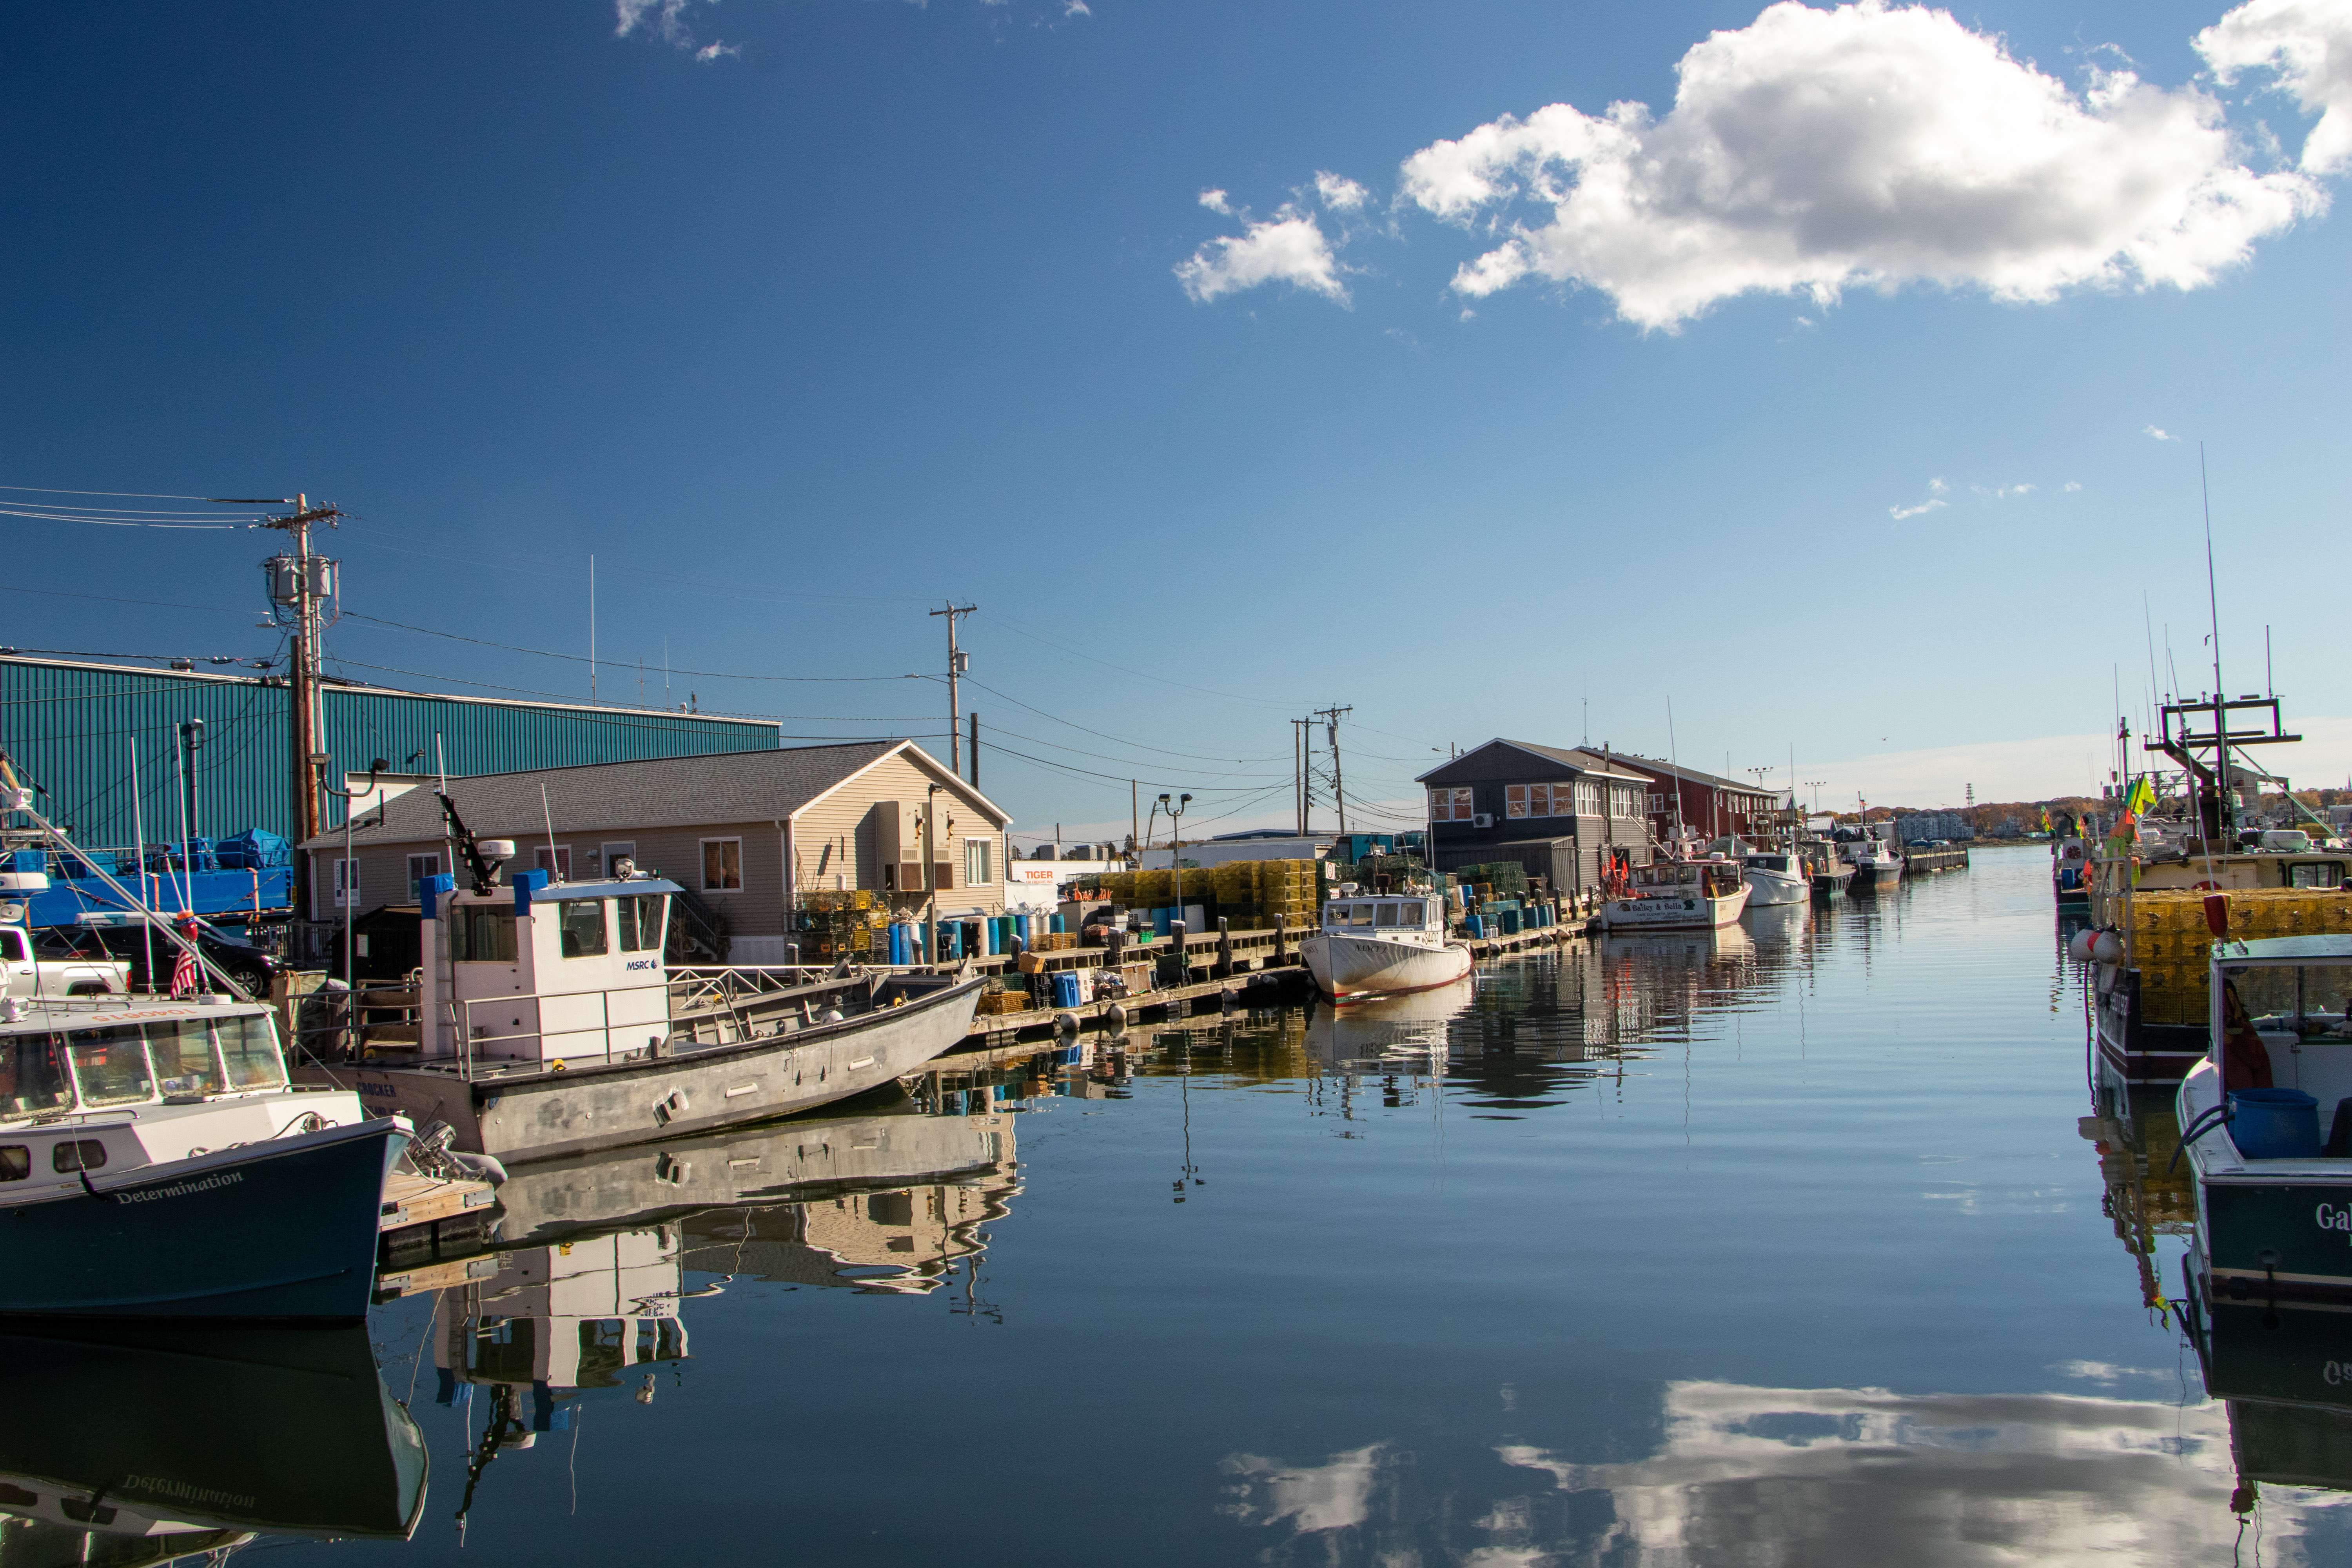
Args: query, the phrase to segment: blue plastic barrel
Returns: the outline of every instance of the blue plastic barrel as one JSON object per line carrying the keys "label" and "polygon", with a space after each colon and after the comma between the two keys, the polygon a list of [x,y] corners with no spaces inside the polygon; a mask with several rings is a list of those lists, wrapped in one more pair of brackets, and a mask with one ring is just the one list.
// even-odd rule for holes
{"label": "blue plastic barrel", "polygon": [[2323,1151],[2315,1097],[2300,1090],[2278,1089],[2248,1089],[2229,1094],[2231,1115],[2229,1133],[2242,1154],[2248,1159],[2316,1158]]}
{"label": "blue plastic barrel", "polygon": [[1081,1005],[1080,976],[1074,971],[1062,971],[1053,973],[1055,1005],[1063,1008],[1074,1008]]}
{"label": "blue plastic barrel", "polygon": [[1467,934],[1474,939],[1482,939],[1486,936],[1485,926],[1485,916],[1474,913],[1466,916]]}

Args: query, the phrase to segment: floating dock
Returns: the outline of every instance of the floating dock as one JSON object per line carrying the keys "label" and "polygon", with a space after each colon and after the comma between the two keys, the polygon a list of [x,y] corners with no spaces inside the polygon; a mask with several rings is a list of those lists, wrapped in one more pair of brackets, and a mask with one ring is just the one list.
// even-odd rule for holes
{"label": "floating dock", "polygon": [[1906,875],[1930,874],[1951,870],[1967,868],[1969,863],[1969,851],[1965,846],[1951,846],[1941,848],[1909,849],[1905,851],[1905,867]]}

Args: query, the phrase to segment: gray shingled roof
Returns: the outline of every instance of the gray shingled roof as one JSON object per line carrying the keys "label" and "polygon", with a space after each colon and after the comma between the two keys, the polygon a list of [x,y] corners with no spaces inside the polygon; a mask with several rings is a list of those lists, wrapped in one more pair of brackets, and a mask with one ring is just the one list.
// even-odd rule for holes
{"label": "gray shingled roof", "polygon": [[[468,828],[479,837],[526,839],[543,835],[548,814],[562,835],[782,819],[903,744],[903,740],[870,742],[575,766],[451,779],[448,790]],[[379,812],[368,810],[353,831],[353,845],[437,840],[444,835],[440,809],[431,786],[422,786],[392,800]],[[306,842],[305,848],[340,847],[343,838],[340,827]],[[541,785],[546,788],[546,812],[542,812]]]}
{"label": "gray shingled roof", "polygon": [[[1480,746],[1472,748],[1416,777],[1415,782],[1423,782],[1469,756],[1493,746],[1507,746],[1549,759],[1580,772],[1609,776],[1613,773],[1608,759],[1600,753],[1578,749],[1555,747],[1506,738],[1497,737]],[[1637,779],[1640,775],[1628,773],[1612,775],[1623,779]]]}
{"label": "gray shingled roof", "polygon": [[1642,757],[1633,753],[1616,753],[1625,761],[1674,774],[1678,773],[1681,778],[1720,790],[1732,790],[1746,794],[1777,797],[1781,793],[1770,786],[1759,784],[1755,780],[1734,780],[1668,761]]}

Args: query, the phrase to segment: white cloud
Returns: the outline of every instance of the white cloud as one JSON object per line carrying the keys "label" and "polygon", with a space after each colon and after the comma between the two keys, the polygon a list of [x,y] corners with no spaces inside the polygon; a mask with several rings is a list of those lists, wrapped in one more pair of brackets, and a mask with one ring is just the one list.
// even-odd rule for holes
{"label": "white cloud", "polygon": [[1273,282],[1282,282],[1319,294],[1345,306],[1350,300],[1330,246],[1314,216],[1286,204],[1272,218],[1247,222],[1244,235],[1210,240],[1173,269],[1186,293],[1196,301],[1210,302],[1226,294]]}
{"label": "white cloud", "polygon": [[614,0],[616,21],[615,37],[626,37],[641,29],[694,58],[700,64],[740,54],[740,46],[715,42],[705,45],[698,43],[685,16],[693,0]]}
{"label": "white cloud", "polygon": [[1889,509],[1890,517],[1896,521],[1903,521],[1945,508],[1948,503],[1941,499],[1930,499],[1916,505],[1909,507],[1895,506]]}
{"label": "white cloud", "polygon": [[1220,1510],[1245,1523],[1263,1527],[1286,1523],[1295,1532],[1308,1533],[1348,1529],[1362,1523],[1370,1514],[1372,1492],[1389,1445],[1378,1444],[1329,1456],[1322,1465],[1293,1467],[1262,1457],[1237,1453],[1223,1459],[1220,1468],[1239,1480],[1225,1489],[1239,1500]]}
{"label": "white cloud", "polygon": [[2342,0],[2249,0],[2196,36],[2195,45],[2222,83],[2230,84],[2249,69],[2274,68],[2281,86],[2305,112],[2320,116],[2305,141],[2299,165],[2309,174],[2326,174],[2352,165],[2352,6]]}
{"label": "white cloud", "polygon": [[2068,480],[2062,487],[2062,493],[2074,493],[2080,491],[2084,488],[2079,481]]}
{"label": "white cloud", "polygon": [[1324,205],[1333,211],[1352,212],[1361,208],[1370,198],[1370,193],[1364,185],[1351,179],[1325,171],[1318,171],[1315,179],[1316,189]]}
{"label": "white cloud", "polygon": [[1938,477],[1929,479],[1928,488],[1931,493],[1941,494],[1948,492],[1949,488],[1948,480],[1942,478]]}
{"label": "white cloud", "polygon": [[2179,437],[2152,424],[2144,426],[2144,434],[2159,442],[2178,441]]}
{"label": "white cloud", "polygon": [[1219,188],[1207,188],[1199,193],[1198,202],[1200,205],[1212,211],[1230,216],[1234,211],[1229,200],[1227,192]]}
{"label": "white cloud", "polygon": [[1993,487],[1988,493],[1995,501],[2034,493],[2038,488],[2035,484],[2028,482]]}
{"label": "white cloud", "polygon": [[[1402,166],[1403,194],[1428,213],[1466,226],[1482,218],[1504,241],[1458,268],[1454,287],[1476,298],[1534,277],[1602,289],[1633,324],[1672,331],[1720,300],[1750,291],[1802,294],[1827,304],[1850,286],[1891,289],[1906,282],[1982,289],[2001,300],[2044,300],[2079,286],[2200,287],[2248,257],[2254,241],[2326,209],[2326,194],[2305,173],[2257,173],[2239,163],[2218,102],[2201,90],[2152,87],[2126,69],[2093,68],[2081,92],[2008,54],[2000,38],[1969,31],[1947,12],[1868,0],[1821,11],[1783,0],[1742,29],[1717,32],[1683,56],[1674,108],[1661,120],[1644,105],[1621,101],[1596,117],[1562,103],[1497,120],[1412,154]],[[1542,215],[1531,226],[1512,215],[1523,199]]]}
{"label": "white cloud", "polygon": [[1084,16],[1091,16],[1093,14],[1086,0],[1066,0],[1064,14],[1065,17]]}

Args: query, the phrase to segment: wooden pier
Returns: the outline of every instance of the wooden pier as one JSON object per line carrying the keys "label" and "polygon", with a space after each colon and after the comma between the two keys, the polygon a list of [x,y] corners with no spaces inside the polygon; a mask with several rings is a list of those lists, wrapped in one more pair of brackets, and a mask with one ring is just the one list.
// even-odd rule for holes
{"label": "wooden pier", "polygon": [[380,1213],[380,1255],[385,1268],[424,1261],[437,1253],[478,1251],[481,1247],[497,1204],[495,1186],[486,1180],[435,1177],[396,1170],[386,1177]]}
{"label": "wooden pier", "polygon": [[1965,846],[1951,846],[1942,848],[1908,849],[1904,852],[1906,875],[1919,875],[1967,868],[1969,863],[1969,851]]}

